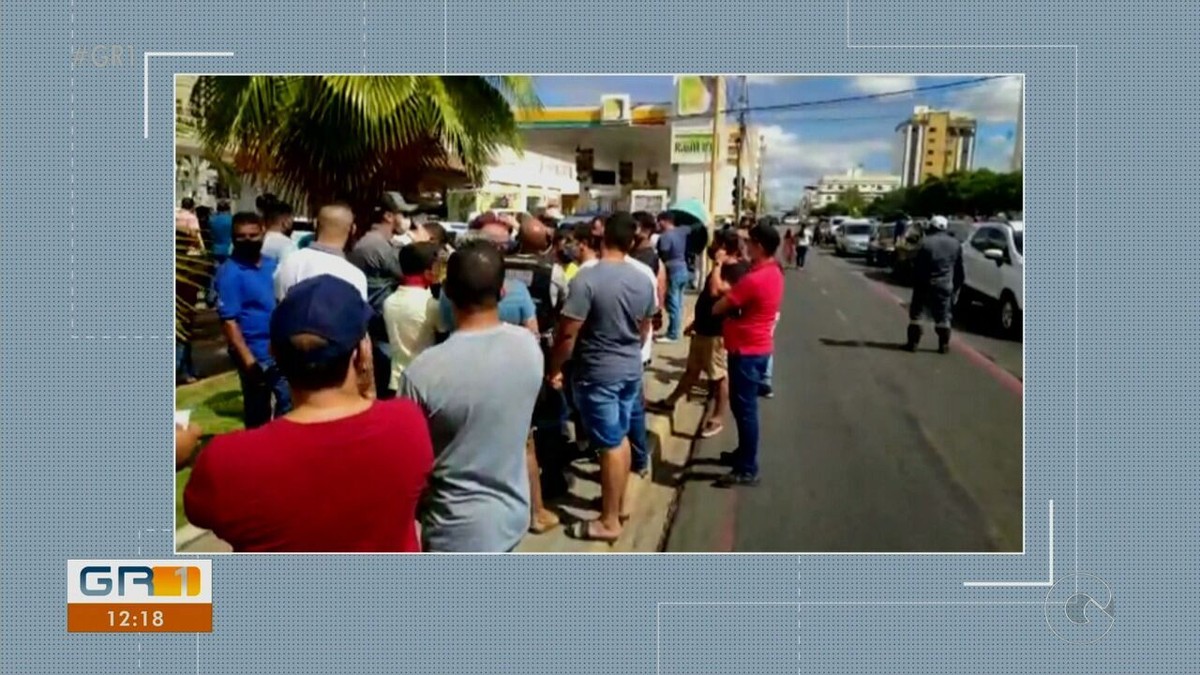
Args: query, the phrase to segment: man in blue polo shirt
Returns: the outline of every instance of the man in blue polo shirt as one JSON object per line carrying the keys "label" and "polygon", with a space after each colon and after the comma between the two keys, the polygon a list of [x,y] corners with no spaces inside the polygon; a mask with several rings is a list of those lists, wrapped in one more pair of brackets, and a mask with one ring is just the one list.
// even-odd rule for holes
{"label": "man in blue polo shirt", "polygon": [[273,280],[277,262],[261,254],[265,231],[262,218],[254,212],[241,212],[232,217],[232,251],[230,257],[217,270],[214,281],[218,297],[217,312],[233,363],[238,372],[243,395],[244,422],[247,429],[265,425],[273,417],[279,417],[291,409],[290,393],[286,382],[277,368],[270,352],[270,319],[276,304]]}

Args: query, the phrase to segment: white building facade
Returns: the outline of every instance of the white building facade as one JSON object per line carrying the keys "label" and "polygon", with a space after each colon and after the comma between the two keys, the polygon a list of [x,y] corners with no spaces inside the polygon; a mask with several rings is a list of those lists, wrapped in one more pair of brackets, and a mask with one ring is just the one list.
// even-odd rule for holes
{"label": "white building facade", "polygon": [[815,187],[806,188],[805,196],[811,208],[819,208],[837,202],[842,193],[855,188],[868,202],[899,188],[901,184],[901,177],[893,174],[863,172],[860,167],[848,170],[845,174],[838,174],[822,176]]}
{"label": "white building facade", "polygon": [[509,195],[515,204],[511,207],[532,213],[543,207],[561,208],[564,196],[578,196],[580,188],[574,161],[556,157],[529,150],[521,152],[506,147],[499,150],[487,170],[484,182],[480,187],[487,193]]}

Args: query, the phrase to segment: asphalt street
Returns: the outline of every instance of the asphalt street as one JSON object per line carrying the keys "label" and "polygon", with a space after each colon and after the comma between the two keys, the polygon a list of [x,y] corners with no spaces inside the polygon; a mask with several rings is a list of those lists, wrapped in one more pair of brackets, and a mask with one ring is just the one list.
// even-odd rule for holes
{"label": "asphalt street", "polygon": [[666,547],[670,551],[818,552],[1014,552],[1022,549],[1022,493],[1023,483],[1021,343],[988,335],[986,318],[964,317],[949,354],[938,355],[931,327],[916,355],[903,351],[908,290],[886,280],[883,271],[814,250],[804,270],[789,269],[781,320],[777,332],[774,373],[775,399],[761,400],[760,486],[723,490],[712,486],[712,480],[727,470],[715,462],[720,452],[736,447],[736,433],[730,419],[722,435],[697,443]]}

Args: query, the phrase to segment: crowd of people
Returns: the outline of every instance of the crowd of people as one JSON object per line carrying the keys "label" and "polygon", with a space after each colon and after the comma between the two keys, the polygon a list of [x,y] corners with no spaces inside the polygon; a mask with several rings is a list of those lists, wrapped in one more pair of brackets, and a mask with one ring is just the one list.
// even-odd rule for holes
{"label": "crowd of people", "polygon": [[[739,434],[737,449],[722,458],[731,470],[717,482],[725,487],[757,484],[758,398],[770,395],[771,355],[783,290],[779,234],[770,225],[747,222],[719,232],[707,250],[712,271],[700,285],[693,321],[684,327],[683,293],[696,269],[690,255],[693,226],[676,224],[676,213],[619,212],[566,228],[547,215],[512,218],[486,212],[472,222],[467,236],[454,240],[438,224],[414,222],[409,205],[385,195],[369,213],[370,227],[360,237],[354,209],[338,202],[318,209],[313,242],[299,248],[290,237],[291,208],[275,199],[260,201],[258,211],[230,214],[228,246],[195,244],[219,262],[209,291],[241,386],[245,430],[215,437],[197,454],[198,429],[177,429],[177,462],[193,465],[183,502],[190,523],[211,530],[238,551],[384,551],[503,552],[514,550],[527,532],[541,533],[560,526],[558,515],[546,505],[570,492],[568,465],[584,456],[600,465],[601,503],[598,519],[572,524],[569,536],[614,544],[630,516],[629,482],[647,478],[654,462],[646,431],[646,412],[667,413],[705,376],[713,393],[700,433],[719,435],[727,406]],[[667,400],[646,402],[642,384],[654,341],[690,337],[687,369]],[[176,219],[177,231],[200,231],[183,212]]]}

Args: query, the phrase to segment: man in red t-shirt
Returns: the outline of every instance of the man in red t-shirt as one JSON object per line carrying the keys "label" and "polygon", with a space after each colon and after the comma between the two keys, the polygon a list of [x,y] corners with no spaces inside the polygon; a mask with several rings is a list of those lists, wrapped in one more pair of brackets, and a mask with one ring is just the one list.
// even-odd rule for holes
{"label": "man in red t-shirt", "polygon": [[723,339],[728,355],[730,406],[737,427],[739,443],[735,450],[723,457],[732,467],[731,472],[717,480],[718,487],[741,485],[753,486],[759,482],[757,460],[759,437],[758,400],[760,389],[765,383],[769,361],[773,352],[774,327],[781,306],[784,284],[783,272],[774,257],[781,240],[776,229],[764,222],[749,228],[746,250],[752,267],[713,308],[714,315],[728,315],[723,324]]}
{"label": "man in red t-shirt", "polygon": [[284,416],[256,429],[239,431],[215,438],[198,456],[184,494],[185,511],[191,524],[209,529],[239,552],[419,552],[415,521],[417,505],[433,465],[432,442],[423,411],[410,400],[371,401],[359,377],[371,368],[367,324],[373,312],[353,284],[329,275],[319,275],[293,286],[274,312],[270,325],[271,349],[281,371],[291,385],[295,407]]}

